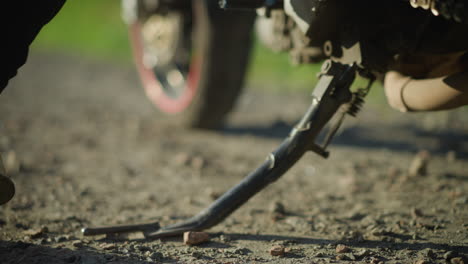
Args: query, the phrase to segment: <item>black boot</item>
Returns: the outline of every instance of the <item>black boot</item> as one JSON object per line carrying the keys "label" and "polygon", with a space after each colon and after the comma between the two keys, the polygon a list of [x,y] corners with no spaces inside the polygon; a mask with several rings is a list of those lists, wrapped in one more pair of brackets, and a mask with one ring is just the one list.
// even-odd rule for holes
{"label": "black boot", "polygon": [[3,163],[0,154],[0,205],[2,205],[6,203],[12,199],[15,193],[15,188],[14,184],[11,179],[6,176],[6,172],[3,166]]}

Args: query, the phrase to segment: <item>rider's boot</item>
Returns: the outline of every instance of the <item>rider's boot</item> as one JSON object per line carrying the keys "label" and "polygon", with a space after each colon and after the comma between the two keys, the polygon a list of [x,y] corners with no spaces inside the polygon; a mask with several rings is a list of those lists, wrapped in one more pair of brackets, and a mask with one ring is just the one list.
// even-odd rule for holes
{"label": "rider's boot", "polygon": [[6,171],[4,165],[3,167],[3,162],[0,153],[0,205],[2,205],[6,203],[12,199],[15,193],[15,188],[14,184],[11,179],[6,176]]}

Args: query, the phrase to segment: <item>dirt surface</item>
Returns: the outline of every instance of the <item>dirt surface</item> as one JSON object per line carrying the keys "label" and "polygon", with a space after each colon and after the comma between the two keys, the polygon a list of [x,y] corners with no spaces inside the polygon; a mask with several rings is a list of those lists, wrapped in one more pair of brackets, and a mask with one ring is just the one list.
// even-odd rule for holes
{"label": "dirt surface", "polygon": [[[221,224],[209,230],[210,241],[197,246],[184,246],[182,237],[150,241],[137,234],[124,237],[82,237],[80,229],[86,226],[159,221],[163,225],[176,222],[196,214],[263,161],[269,152],[275,148],[307,106],[309,99],[308,94],[276,95],[250,91],[246,92],[226,128],[218,132],[187,131],[178,128],[175,120],[163,118],[145,98],[132,66],[117,66],[74,57],[45,54],[33,54],[28,64],[0,98],[0,150],[17,188],[17,196],[8,204],[0,208],[0,263],[180,263],[461,263],[468,255],[468,135],[466,111],[434,115],[408,115],[366,108],[357,120],[350,120],[331,148],[331,156],[327,161],[313,154],[308,154],[285,176],[252,199]],[[419,150],[429,151],[426,173],[412,175],[409,170]]]}

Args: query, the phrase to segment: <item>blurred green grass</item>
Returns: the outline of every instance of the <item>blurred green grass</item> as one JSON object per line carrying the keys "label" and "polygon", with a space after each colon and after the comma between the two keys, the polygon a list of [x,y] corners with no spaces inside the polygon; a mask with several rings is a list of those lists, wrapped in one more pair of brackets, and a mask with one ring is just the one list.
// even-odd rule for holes
{"label": "blurred green grass", "polygon": [[[127,29],[120,16],[120,1],[112,0],[81,0],[77,1],[68,1],[60,12],[41,32],[31,48],[35,50],[51,50],[64,53],[71,53],[79,56],[90,57],[115,63],[127,64],[132,63],[131,53],[127,33]],[[287,92],[310,91],[316,82],[316,75],[321,66],[313,65],[292,66],[288,54],[276,54],[262,46],[256,41],[254,48],[248,75],[249,86],[258,89],[276,92]],[[377,98],[382,97],[377,94]]]}
{"label": "blurred green grass", "polygon": [[[34,43],[33,49],[52,50],[77,54],[81,56],[87,56],[114,62],[131,63],[130,47],[127,35],[127,29],[120,16],[120,1],[110,0],[81,0],[79,1],[68,1],[59,14],[42,31]],[[282,87],[287,87],[289,81],[294,80],[295,87],[308,85],[315,80],[315,75],[319,67],[317,65],[296,67],[290,65],[288,56],[284,54],[275,54],[260,45],[257,41],[254,47],[253,56],[248,78],[263,87],[271,86]]]}
{"label": "blurred green grass", "polygon": [[120,17],[120,1],[112,0],[81,0],[77,1],[67,1],[63,8],[51,22],[44,27],[33,44],[32,48],[38,50],[55,50],[60,52],[64,52],[114,61],[129,62],[131,61],[130,47],[128,42],[126,27]]}

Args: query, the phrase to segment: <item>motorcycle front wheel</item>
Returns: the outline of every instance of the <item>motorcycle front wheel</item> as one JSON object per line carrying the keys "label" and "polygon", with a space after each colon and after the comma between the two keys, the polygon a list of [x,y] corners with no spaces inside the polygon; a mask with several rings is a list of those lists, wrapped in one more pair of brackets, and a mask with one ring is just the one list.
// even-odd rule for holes
{"label": "motorcycle front wheel", "polygon": [[217,1],[209,1],[193,0],[189,12],[171,11],[161,14],[153,14],[137,21],[130,25],[130,34],[133,50],[133,55],[142,84],[148,97],[153,104],[164,113],[178,115],[183,126],[192,128],[211,129],[216,129],[221,127],[227,115],[233,107],[242,89],[247,69],[252,41],[252,28],[256,14],[249,12],[231,12],[220,10],[217,5]]}

